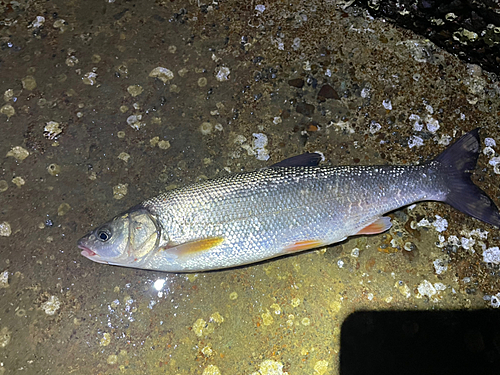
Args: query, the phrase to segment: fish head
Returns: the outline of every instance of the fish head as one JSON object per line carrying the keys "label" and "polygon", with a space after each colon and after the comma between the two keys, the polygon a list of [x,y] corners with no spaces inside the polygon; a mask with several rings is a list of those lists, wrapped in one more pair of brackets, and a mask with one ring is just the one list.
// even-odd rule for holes
{"label": "fish head", "polygon": [[90,232],[78,241],[78,247],[82,250],[81,254],[91,260],[100,263],[129,266],[130,267],[138,266],[148,255],[154,252],[158,247],[160,236],[160,231],[156,220],[147,209],[141,208],[133,208]]}

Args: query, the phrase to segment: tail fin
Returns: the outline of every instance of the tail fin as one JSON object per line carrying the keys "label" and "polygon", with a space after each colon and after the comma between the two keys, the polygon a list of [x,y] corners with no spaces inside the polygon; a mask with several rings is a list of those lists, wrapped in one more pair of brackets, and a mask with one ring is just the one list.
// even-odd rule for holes
{"label": "tail fin", "polygon": [[500,214],[498,208],[485,192],[475,185],[470,178],[471,172],[476,166],[480,148],[479,141],[479,129],[474,129],[463,136],[456,142],[433,160],[438,163],[439,172],[444,175],[449,191],[444,201],[458,210],[480,220],[495,226],[500,227]]}

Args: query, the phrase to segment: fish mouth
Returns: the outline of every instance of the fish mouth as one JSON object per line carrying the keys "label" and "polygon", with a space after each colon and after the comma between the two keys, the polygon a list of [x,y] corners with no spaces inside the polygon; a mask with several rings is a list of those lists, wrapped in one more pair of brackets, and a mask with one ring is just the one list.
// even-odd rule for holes
{"label": "fish mouth", "polygon": [[88,258],[98,255],[95,252],[80,244],[77,246],[81,249],[82,249],[81,255],[82,255]]}

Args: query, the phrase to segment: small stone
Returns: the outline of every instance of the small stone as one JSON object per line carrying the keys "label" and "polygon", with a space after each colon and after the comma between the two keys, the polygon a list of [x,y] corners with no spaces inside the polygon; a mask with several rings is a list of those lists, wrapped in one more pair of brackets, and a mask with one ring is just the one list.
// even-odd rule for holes
{"label": "small stone", "polygon": [[209,346],[205,346],[205,347],[201,349],[202,354],[207,358],[211,356],[213,353],[213,351],[211,347]]}
{"label": "small stone", "polygon": [[130,158],[130,155],[129,154],[125,152],[121,152],[118,156],[119,159],[125,161],[123,162],[128,162]]}
{"label": "small stone", "polygon": [[11,333],[8,329],[7,327],[3,327],[0,331],[0,347],[2,348],[6,347],[9,343],[11,339]]}
{"label": "small stone", "polygon": [[0,108],[0,113],[6,115],[8,120],[15,114],[15,110],[13,106],[9,104],[7,104]]}
{"label": "small stone", "polygon": [[269,311],[266,312],[261,315],[263,322],[263,324],[266,326],[271,325],[273,323],[274,319]]}
{"label": "small stone", "polygon": [[150,139],[150,145],[154,147],[159,143],[159,137],[157,136],[155,137]]}
{"label": "small stone", "polygon": [[325,360],[320,360],[315,363],[314,368],[315,372],[319,375],[324,375],[326,372],[327,371],[329,362]]}
{"label": "small stone", "polygon": [[483,251],[483,260],[485,263],[500,264],[500,248],[498,247],[492,247]]}
{"label": "small stone", "polygon": [[71,208],[71,206],[67,203],[62,203],[58,208],[58,216],[64,216]]}
{"label": "small stone", "polygon": [[142,115],[140,114],[136,115],[132,115],[127,118],[127,122],[133,129],[138,130],[146,125],[144,122],[141,122],[142,118]]}
{"label": "small stone", "polygon": [[205,87],[207,84],[208,83],[207,78],[203,77],[202,77],[198,79],[198,86],[201,87]]}
{"label": "small stone", "polygon": [[174,76],[173,72],[166,68],[161,67],[157,67],[149,73],[149,77],[157,78],[161,80],[164,83],[166,83],[174,78]]}
{"label": "small stone", "polygon": [[52,175],[53,176],[57,176],[60,174],[61,170],[60,166],[54,163],[51,163],[47,168],[48,173]]}
{"label": "small stone", "polygon": [[213,332],[214,328],[212,323],[208,323],[204,320],[200,318],[193,325],[192,329],[196,336],[201,337],[205,335],[207,335]]}
{"label": "small stone", "polygon": [[304,85],[304,80],[300,78],[296,78],[296,79],[289,80],[288,83],[291,86],[298,88],[302,88]]}
{"label": "small stone", "polygon": [[109,355],[107,359],[107,363],[111,365],[112,365],[116,364],[118,360],[118,356],[113,354],[111,355]]}
{"label": "small stone", "polygon": [[422,296],[433,297],[437,292],[435,288],[432,283],[431,283],[427,280],[423,280],[423,282],[422,283],[418,285],[417,289],[420,295]]}
{"label": "small stone", "polygon": [[259,160],[266,161],[270,158],[268,150],[264,147],[266,147],[268,143],[268,136],[262,133],[252,133],[253,138],[254,136],[253,143],[252,151],[255,155],[256,153],[256,158]]}
{"label": "small stone", "polygon": [[12,100],[12,99],[14,96],[14,90],[12,89],[7,89],[4,93],[4,101],[7,101],[5,102]]}
{"label": "small stone", "polygon": [[232,292],[229,296],[230,300],[236,300],[238,297],[238,293],[236,292]]}
{"label": "small stone", "polygon": [[151,124],[157,125],[161,125],[162,123],[162,118],[160,117],[152,117],[151,120]]}
{"label": "small stone", "polygon": [[128,184],[119,184],[113,187],[113,198],[118,200],[123,198],[128,192]]}
{"label": "small stone", "polygon": [[25,184],[25,180],[21,177],[18,176],[18,177],[13,178],[12,183],[14,183],[18,188],[19,186],[19,188]]}
{"label": "small stone", "polygon": [[7,270],[0,273],[0,289],[8,288],[9,286],[8,280],[9,274],[9,273]]}
{"label": "small stone", "polygon": [[321,102],[327,101],[325,100],[327,99],[334,99],[339,100],[340,98],[337,92],[330,85],[326,84],[321,87],[321,88],[317,96],[317,99]]}
{"label": "small stone", "polygon": [[61,304],[59,298],[53,295],[49,297],[48,301],[44,302],[41,307],[45,312],[48,315],[54,315],[58,309],[59,309]]}
{"label": "small stone", "polygon": [[29,156],[29,152],[25,149],[20,146],[15,146],[5,155],[8,157],[13,157],[17,160],[19,161],[23,161],[25,159]]}
{"label": "small stone", "polygon": [[207,135],[211,133],[213,128],[212,124],[209,122],[203,122],[200,127],[200,131],[203,135]]}
{"label": "small stone", "polygon": [[49,139],[52,140],[54,139],[62,133],[62,130],[59,123],[54,121],[50,121],[48,122],[47,122],[44,128],[44,136]]}
{"label": "small stone", "polygon": [[398,290],[400,293],[401,294],[407,298],[408,298],[411,296],[410,289],[407,285],[407,284],[402,281],[397,281],[395,285]]}
{"label": "small stone", "polygon": [[22,84],[24,89],[31,91],[35,89],[37,85],[35,78],[31,75],[28,75],[22,79]]}
{"label": "small stone", "polygon": [[87,85],[94,85],[96,82],[97,74],[94,72],[89,72],[85,74],[84,75],[82,78],[83,83]]}
{"label": "small stone", "polygon": [[103,334],[103,336],[100,341],[100,345],[103,346],[107,346],[109,345],[111,340],[111,335],[107,332]]}
{"label": "small stone", "polygon": [[72,67],[76,65],[79,61],[77,57],[75,56],[69,56],[66,60],[66,65],[70,67]]}
{"label": "small stone", "polygon": [[204,370],[202,374],[203,375],[221,375],[221,373],[217,366],[213,365],[208,365]]}
{"label": "small stone", "polygon": [[6,192],[4,191],[8,190],[8,184],[6,180],[0,180],[0,192]]}
{"label": "small stone", "polygon": [[169,141],[168,141],[163,140],[158,142],[158,147],[161,149],[165,150],[169,148],[171,147],[169,146],[171,146]]}
{"label": "small stone", "polygon": [[128,87],[127,90],[132,97],[135,97],[139,95],[143,92],[144,89],[139,85],[132,85]]}
{"label": "small stone", "polygon": [[216,77],[217,81],[221,82],[225,81],[229,79],[230,69],[226,67],[220,67],[217,72],[216,75]]}
{"label": "small stone", "polygon": [[215,322],[219,324],[220,324],[225,321],[224,320],[223,316],[218,312],[216,312],[211,315],[210,320]]}
{"label": "small stone", "polygon": [[260,364],[259,369],[258,375],[285,375],[289,374],[287,372],[283,372],[283,363],[272,360],[265,360]]}
{"label": "small stone", "polygon": [[299,103],[298,103],[296,107],[296,111],[301,114],[308,117],[312,117],[313,113],[314,113],[315,109],[314,105],[313,105],[303,102]]}
{"label": "small stone", "polygon": [[31,25],[29,27],[39,28],[43,26],[45,22],[45,17],[41,16],[37,16],[35,20],[33,20]]}

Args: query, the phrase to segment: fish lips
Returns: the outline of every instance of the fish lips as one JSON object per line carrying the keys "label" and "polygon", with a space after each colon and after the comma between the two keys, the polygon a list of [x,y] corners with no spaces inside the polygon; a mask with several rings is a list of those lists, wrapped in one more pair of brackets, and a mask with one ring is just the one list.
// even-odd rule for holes
{"label": "fish lips", "polygon": [[101,257],[96,253],[80,243],[78,243],[78,247],[82,250],[80,255],[82,255],[88,259],[98,263],[108,264],[112,264],[111,263],[105,260],[101,259]]}
{"label": "fish lips", "polygon": [[88,258],[98,255],[96,253],[86,248],[80,247],[80,249],[82,249],[81,255],[82,255]]}
{"label": "fish lips", "polygon": [[98,254],[91,250],[83,244],[83,239],[81,239],[80,241],[79,239],[77,246],[82,250],[81,255],[82,255],[90,259],[92,257],[97,255]]}

